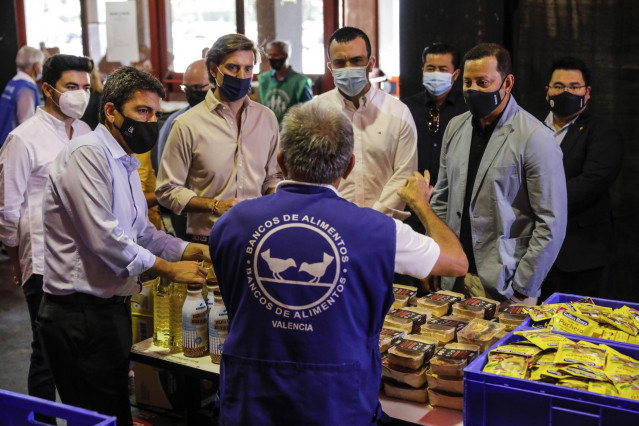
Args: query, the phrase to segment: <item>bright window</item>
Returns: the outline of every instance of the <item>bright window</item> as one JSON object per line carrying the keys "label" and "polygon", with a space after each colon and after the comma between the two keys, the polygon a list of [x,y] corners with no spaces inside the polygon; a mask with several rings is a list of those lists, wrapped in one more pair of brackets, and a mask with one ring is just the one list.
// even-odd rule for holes
{"label": "bright window", "polygon": [[83,55],[82,38],[82,29],[80,15],[80,0],[24,0],[26,33],[28,45],[37,48],[43,42],[47,48],[58,48],[61,54]]}

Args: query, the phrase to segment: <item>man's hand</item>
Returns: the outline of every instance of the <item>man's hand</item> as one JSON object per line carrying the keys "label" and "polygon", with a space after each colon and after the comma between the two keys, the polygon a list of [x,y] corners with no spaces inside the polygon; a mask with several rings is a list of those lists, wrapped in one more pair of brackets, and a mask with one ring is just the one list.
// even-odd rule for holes
{"label": "man's hand", "polygon": [[198,262],[190,261],[182,261],[178,262],[170,263],[170,267],[166,276],[171,282],[187,283],[199,283],[203,285],[206,285],[207,270],[202,267]]}
{"label": "man's hand", "polygon": [[210,263],[211,261],[209,249],[207,245],[196,243],[189,243],[186,247],[183,253],[181,260],[186,261],[201,261],[203,260]]}
{"label": "man's hand", "polygon": [[225,213],[238,203],[240,200],[237,198],[232,198],[234,199],[219,202],[216,210],[219,216],[223,215]]}
{"label": "man's hand", "polygon": [[4,246],[7,253],[10,258],[13,271],[13,278],[15,286],[20,286],[22,283],[22,279],[20,262],[19,251],[19,246],[12,247],[5,245]]}
{"label": "man's hand", "polygon": [[424,290],[430,293],[433,293],[437,291],[441,290],[440,283],[440,277],[435,275],[429,275],[429,276],[421,280]]}
{"label": "man's hand", "polygon": [[419,172],[414,172],[414,175],[408,179],[403,187],[398,190],[398,195],[412,208],[419,203],[424,202],[427,206],[435,188],[429,184],[430,176],[429,171],[425,169],[423,177]]}

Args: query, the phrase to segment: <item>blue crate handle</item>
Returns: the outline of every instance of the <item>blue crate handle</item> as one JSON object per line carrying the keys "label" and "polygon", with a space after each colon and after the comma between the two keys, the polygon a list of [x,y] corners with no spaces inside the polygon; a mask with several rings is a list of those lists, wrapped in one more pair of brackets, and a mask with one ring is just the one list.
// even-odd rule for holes
{"label": "blue crate handle", "polygon": [[34,419],[34,413],[65,419],[68,426],[116,426],[116,417],[104,415],[93,411],[26,395],[0,389],[0,423],[4,426],[21,426],[26,424],[43,425],[43,423],[39,422]]}

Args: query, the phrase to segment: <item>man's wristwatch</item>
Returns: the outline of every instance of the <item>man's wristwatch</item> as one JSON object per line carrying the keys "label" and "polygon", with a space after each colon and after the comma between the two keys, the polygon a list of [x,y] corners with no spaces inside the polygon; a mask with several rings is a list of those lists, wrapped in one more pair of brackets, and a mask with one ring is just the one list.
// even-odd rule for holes
{"label": "man's wristwatch", "polygon": [[212,208],[212,214],[216,216],[220,216],[221,214],[221,213],[218,208],[219,204],[221,201],[217,199],[216,198]]}

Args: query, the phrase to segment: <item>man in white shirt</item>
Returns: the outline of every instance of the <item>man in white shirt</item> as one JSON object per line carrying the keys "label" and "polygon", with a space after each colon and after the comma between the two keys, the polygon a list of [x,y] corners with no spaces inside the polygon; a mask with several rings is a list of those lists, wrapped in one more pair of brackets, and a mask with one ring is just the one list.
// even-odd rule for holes
{"label": "man in white shirt", "polygon": [[100,111],[100,123],[94,131],[68,143],[52,164],[43,199],[45,247],[44,293],[37,321],[38,331],[61,398],[64,403],[116,416],[121,425],[132,423],[128,391],[128,368],[132,334],[130,314],[130,296],[141,291],[140,274],[146,271],[172,281],[205,283],[206,272],[196,260],[210,259],[207,247],[200,244],[189,244],[156,229],[148,220],[146,203],[137,169],[140,164],[135,155],[150,151],[157,141],[160,100],[165,94],[162,84],[150,74],[132,67],[122,67],[110,75],[104,87]]}
{"label": "man in white shirt", "polygon": [[27,46],[23,46],[18,52],[16,58],[17,74],[7,83],[0,99],[0,147],[3,144],[8,134],[16,127],[24,122],[35,114],[36,107],[41,104],[36,82],[40,77],[44,60],[44,55],[41,50]]}
{"label": "man in white shirt", "polygon": [[397,99],[371,86],[368,75],[375,65],[376,59],[371,54],[371,46],[367,35],[359,29],[351,27],[343,27],[335,32],[329,40],[328,53],[330,62],[326,65],[332,72],[336,88],[315,98],[310,102],[317,102],[337,108],[344,112],[353,124],[354,136],[354,152],[356,163],[351,175],[340,183],[339,192],[345,198],[361,207],[370,207],[394,218],[405,219],[410,214],[404,211],[405,203],[396,193],[417,168],[417,135],[413,119],[407,106]]}
{"label": "man in white shirt", "polygon": [[208,92],[204,101],[177,117],[173,123],[159,167],[156,193],[159,203],[177,214],[187,212],[187,233],[192,241],[206,242],[212,226],[217,218],[241,200],[255,198],[274,191],[280,179],[276,158],[279,143],[278,124],[274,114],[266,107],[250,100],[247,95],[250,89],[254,66],[259,62],[259,51],[251,40],[240,34],[230,34],[219,38],[208,51],[206,61],[211,82],[216,88]]}
{"label": "man in white shirt", "polygon": [[33,337],[28,386],[30,395],[55,401],[55,388],[51,374],[43,356],[35,325],[35,321],[42,297],[42,287],[44,268],[44,257],[42,201],[46,181],[52,162],[69,140],[90,132],[90,126],[79,120],[88,104],[90,83],[88,78],[93,66],[91,59],[69,55],[55,55],[48,59],[43,68],[43,92],[45,96],[45,106],[37,109],[36,114],[10,133],[0,153],[0,238],[11,258],[15,285],[22,285],[30,315]]}

